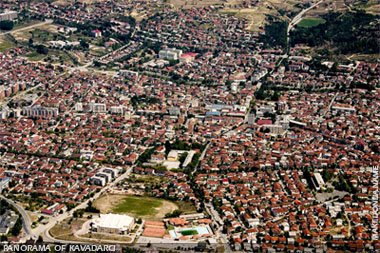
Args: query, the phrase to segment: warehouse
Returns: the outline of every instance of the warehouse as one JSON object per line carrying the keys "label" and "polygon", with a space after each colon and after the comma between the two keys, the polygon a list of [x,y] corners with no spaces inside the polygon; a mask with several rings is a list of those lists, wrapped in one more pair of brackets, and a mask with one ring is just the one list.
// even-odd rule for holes
{"label": "warehouse", "polygon": [[101,214],[100,217],[94,219],[92,223],[91,224],[91,230],[95,232],[104,233],[122,234],[126,234],[132,230],[134,226],[135,223],[134,218],[127,215],[111,214]]}

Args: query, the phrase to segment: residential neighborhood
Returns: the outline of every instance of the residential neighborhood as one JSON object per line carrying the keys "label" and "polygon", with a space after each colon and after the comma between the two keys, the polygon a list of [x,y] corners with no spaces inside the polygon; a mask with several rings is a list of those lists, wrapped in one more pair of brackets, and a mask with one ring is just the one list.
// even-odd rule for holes
{"label": "residential neighborhood", "polygon": [[[295,4],[266,1],[153,1],[149,0],[53,1],[5,1],[0,2],[0,195],[9,208],[0,212],[0,236],[3,243],[26,242],[108,244],[120,244],[120,252],[200,251],[219,252],[374,252],[380,251],[378,209],[380,150],[380,83],[379,38],[379,14],[371,3],[364,5],[354,2],[297,0]],[[339,27],[352,30],[352,39],[343,31]],[[21,231],[12,232],[14,226]]]}

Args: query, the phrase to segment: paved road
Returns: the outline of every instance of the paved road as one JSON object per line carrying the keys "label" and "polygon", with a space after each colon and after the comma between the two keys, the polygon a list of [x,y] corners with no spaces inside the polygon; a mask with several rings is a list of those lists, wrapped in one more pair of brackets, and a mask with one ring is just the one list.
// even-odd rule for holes
{"label": "paved road", "polygon": [[215,226],[216,224],[217,230],[216,228],[215,233],[220,240],[223,245],[226,252],[232,252],[232,250],[231,248],[226,234],[223,233],[223,226],[224,222],[223,221],[220,217],[219,213],[216,211],[212,205],[213,204],[207,204],[206,202],[205,207],[206,211],[212,216],[214,221],[216,221]]}
{"label": "paved road", "polygon": [[337,92],[336,93],[330,102],[324,113],[321,115],[320,116],[318,119],[319,123],[322,123],[323,120],[329,111],[330,111],[333,104],[335,100],[339,93],[339,91]]}
{"label": "paved road", "polygon": [[[325,0],[321,0],[316,3],[312,5],[306,9],[303,10],[294,17],[290,22],[288,26],[287,33],[287,47],[285,57],[286,58],[287,58],[290,50],[290,44],[289,46],[290,40],[290,32],[302,19],[305,14],[309,11],[316,7],[324,1]],[[282,61],[284,58],[282,58],[281,61],[282,63]]]}
{"label": "paved road", "polygon": [[19,32],[28,30],[41,26],[49,24],[52,24],[53,22],[53,20],[46,20],[46,21],[35,24],[29,26],[23,27],[16,29],[14,29],[10,31],[0,33],[0,37],[2,35],[11,34]]}
{"label": "paved road", "polygon": [[201,154],[200,158],[199,158],[197,163],[195,167],[194,168],[194,169],[191,173],[192,175],[197,171],[199,164],[204,157],[206,153],[208,148],[209,148],[211,142],[208,142],[205,148]]}

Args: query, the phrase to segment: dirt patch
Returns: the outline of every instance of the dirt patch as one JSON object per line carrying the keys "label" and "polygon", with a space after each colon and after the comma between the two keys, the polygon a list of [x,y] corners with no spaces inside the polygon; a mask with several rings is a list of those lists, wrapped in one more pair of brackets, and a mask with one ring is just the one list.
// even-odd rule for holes
{"label": "dirt patch", "polygon": [[57,33],[58,27],[57,25],[51,24],[47,24],[37,27],[33,27],[29,29],[17,32],[17,31],[13,33],[14,38],[19,41],[28,41],[32,36],[32,31],[38,30],[42,32],[45,31],[52,34]]}
{"label": "dirt patch", "polygon": [[156,219],[163,219],[165,216],[165,214],[172,212],[177,209],[178,209],[178,207],[175,203],[168,201],[163,201],[163,203],[161,207],[159,208],[157,208],[157,214],[155,216]]}
{"label": "dirt patch", "polygon": [[95,207],[100,210],[101,213],[108,213],[112,211],[113,207],[114,207],[123,201],[125,195],[104,195],[106,196],[102,196],[99,198],[93,203],[94,207]]}
{"label": "dirt patch", "polygon": [[222,12],[220,13],[233,15],[239,18],[247,19],[249,21],[248,23],[247,30],[252,31],[257,31],[260,27],[264,26],[267,14],[268,15],[274,15],[276,12],[273,10],[268,9],[264,7],[260,6],[260,7],[247,8],[241,9],[236,9],[226,8],[220,11]]}

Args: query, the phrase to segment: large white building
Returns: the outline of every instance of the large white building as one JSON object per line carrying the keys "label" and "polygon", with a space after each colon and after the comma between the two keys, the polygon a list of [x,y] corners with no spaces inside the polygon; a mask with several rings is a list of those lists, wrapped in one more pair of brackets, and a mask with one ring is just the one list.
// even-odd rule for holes
{"label": "large white building", "polygon": [[18,15],[19,14],[15,11],[7,11],[3,13],[0,13],[0,21],[11,21],[17,19]]}
{"label": "large white building", "polygon": [[22,114],[28,117],[42,117],[47,118],[56,117],[58,116],[59,112],[58,108],[48,107],[38,106],[34,106],[30,107],[30,106],[28,107],[24,107],[22,111]]}
{"label": "large white building", "polygon": [[123,114],[125,110],[126,109],[122,106],[111,106],[110,109],[110,113],[113,114]]}
{"label": "large white building", "polygon": [[11,112],[10,108],[6,106],[3,106],[3,108],[0,108],[0,119],[7,119],[9,116]]}
{"label": "large white building", "polygon": [[322,188],[324,188],[325,183],[323,179],[323,178],[320,173],[314,173],[314,176],[312,177],[312,181],[316,189],[318,190]]}
{"label": "large white building", "polygon": [[106,178],[98,176],[94,175],[96,176],[93,176],[89,179],[92,184],[100,186],[105,186],[107,182]]}
{"label": "large white building", "polygon": [[90,183],[94,184],[95,185],[104,186],[108,183],[110,182],[117,177],[119,172],[118,169],[105,167],[107,168],[105,168],[102,169],[89,179]]}
{"label": "large white building", "polygon": [[173,48],[168,48],[170,49],[160,50],[159,53],[159,57],[160,59],[177,60],[179,59],[180,55],[182,55],[182,50],[175,49]]}
{"label": "large white building", "polygon": [[134,229],[133,228],[135,224],[135,222],[134,218],[127,215],[113,214],[101,214],[100,217],[94,219],[92,223],[91,224],[91,229],[96,232],[103,233],[124,234],[125,234],[129,232]]}
{"label": "large white building", "polygon": [[100,103],[90,102],[88,105],[89,111],[95,113],[105,113],[107,112],[106,107],[106,105],[102,103]]}

